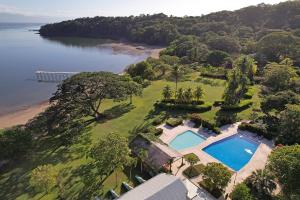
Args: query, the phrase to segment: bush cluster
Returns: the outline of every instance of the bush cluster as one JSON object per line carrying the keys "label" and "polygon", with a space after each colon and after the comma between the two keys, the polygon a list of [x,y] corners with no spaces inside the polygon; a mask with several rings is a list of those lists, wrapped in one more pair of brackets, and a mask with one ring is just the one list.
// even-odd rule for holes
{"label": "bush cluster", "polygon": [[205,73],[201,73],[202,78],[203,77],[212,78],[226,80],[227,78],[226,74],[219,74],[211,73],[203,72]]}
{"label": "bush cluster", "polygon": [[217,134],[220,134],[221,132],[218,126],[214,123],[209,121],[210,120],[202,119],[202,127],[206,128],[210,130],[211,130]]}
{"label": "bush cluster", "polygon": [[189,103],[183,103],[185,102],[179,103],[178,103],[176,99],[172,98],[173,99],[165,99],[161,101],[164,103],[179,104],[183,104],[190,105],[188,104],[197,105],[201,105],[205,103],[203,100],[193,100]]}
{"label": "bush cluster", "polygon": [[254,124],[247,123],[244,123],[240,124],[238,128],[241,130],[252,132],[257,134],[257,135],[265,137],[265,138],[270,140],[272,139],[272,135],[266,130],[267,129],[261,126],[262,125]]}
{"label": "bush cluster", "polygon": [[196,113],[193,113],[189,115],[190,120],[193,122],[194,122],[196,127],[200,127],[202,123],[202,119],[200,115]]}
{"label": "bush cluster", "polygon": [[236,105],[222,105],[222,110],[227,111],[234,111],[243,110],[248,108],[254,103],[250,100],[244,100],[240,101],[240,103]]}
{"label": "bush cluster", "polygon": [[146,128],[146,130],[145,128],[143,132],[145,133],[149,133],[154,135],[157,136],[161,135],[163,133],[163,129],[154,127],[155,126],[150,126]]}
{"label": "bush cluster", "polygon": [[166,123],[168,125],[172,127],[175,127],[181,125],[183,122],[184,121],[180,118],[169,118]]}

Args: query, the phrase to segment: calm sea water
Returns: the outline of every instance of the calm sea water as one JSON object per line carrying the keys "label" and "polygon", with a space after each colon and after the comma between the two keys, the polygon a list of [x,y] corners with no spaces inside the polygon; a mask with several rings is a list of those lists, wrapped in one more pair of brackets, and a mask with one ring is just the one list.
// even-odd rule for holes
{"label": "calm sea water", "polygon": [[109,47],[103,47],[99,46],[104,40],[90,39],[58,38],[49,40],[41,37],[32,30],[39,29],[40,25],[34,24],[0,24],[0,115],[9,112],[20,109],[25,106],[36,104],[49,98],[56,89],[56,83],[43,83],[35,81],[35,71],[39,70],[52,71],[70,71],[74,72],[89,71],[108,71],[118,73],[124,70],[124,68],[130,64],[138,62],[146,58],[147,54],[139,54],[135,55],[123,52],[115,52]]}

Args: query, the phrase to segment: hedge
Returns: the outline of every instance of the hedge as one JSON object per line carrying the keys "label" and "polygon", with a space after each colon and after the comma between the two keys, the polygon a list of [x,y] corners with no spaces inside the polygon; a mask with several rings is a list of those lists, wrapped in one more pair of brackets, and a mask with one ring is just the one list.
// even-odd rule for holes
{"label": "hedge", "polygon": [[272,135],[269,133],[268,132],[265,128],[260,126],[261,125],[255,124],[244,123],[240,124],[238,128],[241,130],[252,132],[257,134],[257,135],[265,137],[265,138],[270,140],[272,139]]}
{"label": "hedge", "polygon": [[157,106],[163,109],[168,109],[185,110],[199,112],[204,112],[208,111],[212,109],[212,104],[207,102],[201,105],[185,104],[174,104],[168,103],[161,102],[157,103]]}
{"label": "hedge", "polygon": [[218,101],[215,101],[213,105],[214,106],[220,106],[225,102],[222,100]]}
{"label": "hedge", "polygon": [[222,110],[228,111],[232,111],[243,110],[248,108],[254,103],[250,100],[242,100],[239,104],[235,105],[222,105]]}
{"label": "hedge", "polygon": [[176,103],[188,105],[190,104],[195,105],[201,105],[205,103],[203,100],[197,100],[199,101],[194,100],[189,103],[180,103],[176,101],[178,100],[174,99],[167,99],[169,100],[165,99],[161,101],[164,103],[167,103],[176,104]]}
{"label": "hedge", "polygon": [[211,130],[217,134],[220,134],[221,132],[220,130],[215,123],[209,121],[205,119],[202,119],[202,127],[206,128],[210,130]]}
{"label": "hedge", "polygon": [[202,123],[202,119],[200,115],[196,113],[193,113],[188,116],[192,122],[194,122],[196,127],[200,127]]}
{"label": "hedge", "polygon": [[244,95],[243,97],[246,99],[251,99],[255,93],[255,92],[254,88],[250,87],[249,89],[248,87],[248,90]]}
{"label": "hedge", "polygon": [[210,73],[204,73],[206,72],[200,74],[202,75],[199,76],[205,77],[219,79],[226,80],[227,79],[226,74],[222,74]]}
{"label": "hedge", "polygon": [[183,122],[183,120],[179,118],[169,118],[166,123],[168,125],[172,127],[175,127],[181,125]]}
{"label": "hedge", "polygon": [[197,164],[199,165],[190,166],[183,171],[183,173],[186,177],[191,178],[193,178],[198,176],[202,173],[205,166],[202,164]]}
{"label": "hedge", "polygon": [[143,132],[144,133],[149,133],[153,134],[157,136],[161,135],[163,133],[163,129],[154,127],[155,126],[150,126],[146,128]]}

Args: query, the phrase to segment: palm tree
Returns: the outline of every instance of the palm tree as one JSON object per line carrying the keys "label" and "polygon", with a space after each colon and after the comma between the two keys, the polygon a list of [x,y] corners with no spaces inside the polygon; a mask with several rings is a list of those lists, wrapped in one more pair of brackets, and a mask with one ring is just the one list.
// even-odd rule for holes
{"label": "palm tree", "polygon": [[175,100],[177,96],[178,81],[182,73],[182,69],[180,68],[183,68],[179,65],[175,65],[172,70],[172,75],[175,79],[175,85],[176,83],[175,88]]}
{"label": "palm tree", "polygon": [[276,184],[273,179],[273,176],[266,170],[260,170],[262,169],[252,172],[252,173],[247,179],[247,183],[253,187],[253,189],[255,189],[259,196],[271,196],[272,192],[276,189]]}
{"label": "palm tree", "polygon": [[200,99],[203,95],[203,90],[201,86],[197,86],[194,92],[194,98],[195,98],[198,103]]}
{"label": "palm tree", "polygon": [[181,88],[178,89],[177,100],[176,98],[177,102],[183,103],[181,102],[183,102],[185,98],[184,94],[184,90]]}
{"label": "palm tree", "polygon": [[130,168],[130,181],[132,177],[132,168],[135,168],[137,165],[137,159],[133,157],[132,157],[129,162]]}
{"label": "palm tree", "polygon": [[141,164],[140,167],[142,173],[143,170],[143,163],[148,156],[148,151],[145,149],[141,149],[138,154],[139,159],[140,158]]}
{"label": "palm tree", "polygon": [[191,102],[193,98],[193,93],[191,88],[188,88],[184,93],[184,98],[185,102],[190,103],[191,103]]}
{"label": "palm tree", "polygon": [[164,100],[170,100],[172,96],[172,91],[170,86],[168,85],[166,85],[163,90],[163,96]]}

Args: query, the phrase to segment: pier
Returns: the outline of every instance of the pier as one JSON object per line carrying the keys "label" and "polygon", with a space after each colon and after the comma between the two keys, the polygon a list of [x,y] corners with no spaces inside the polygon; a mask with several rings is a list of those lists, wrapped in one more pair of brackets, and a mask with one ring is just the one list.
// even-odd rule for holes
{"label": "pier", "polygon": [[60,72],[42,71],[36,71],[35,73],[37,81],[42,82],[60,82],[80,72]]}

